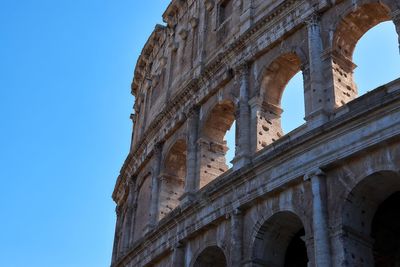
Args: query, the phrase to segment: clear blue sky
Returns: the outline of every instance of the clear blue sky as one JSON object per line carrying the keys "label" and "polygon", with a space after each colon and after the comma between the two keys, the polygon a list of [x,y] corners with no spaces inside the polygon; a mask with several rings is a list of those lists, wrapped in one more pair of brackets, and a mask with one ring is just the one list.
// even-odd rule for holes
{"label": "clear blue sky", "polygon": [[111,197],[116,178],[129,149],[131,132],[131,123],[129,119],[133,104],[133,98],[130,93],[130,86],[137,57],[156,23],[162,23],[161,15],[168,4],[168,0],[141,1],[137,0],[81,0],[77,1],[31,0],[2,0],[0,6],[0,217],[0,266],[15,267],[104,267],[110,265],[115,221],[114,204]]}
{"label": "clear blue sky", "polygon": [[[130,85],[136,59],[155,24],[161,22],[161,16],[169,0],[142,1],[134,0],[107,1],[101,0],[60,1],[39,0],[2,0],[0,6],[0,220],[0,266],[15,267],[95,267],[110,266],[115,220],[114,204],[110,197],[120,168],[128,152],[131,133],[131,123],[129,119],[133,104],[133,98],[130,94]],[[362,88],[370,89],[399,75],[400,63],[394,27],[390,25],[380,30],[368,41],[362,53],[367,61],[364,65],[373,65],[376,72],[362,77],[368,84],[362,84]],[[289,124],[298,125],[299,110],[294,109],[289,117],[294,117]],[[288,94],[288,109],[299,103],[298,98]],[[301,84],[294,82],[287,94],[301,91]],[[375,51],[378,44],[390,47]]]}

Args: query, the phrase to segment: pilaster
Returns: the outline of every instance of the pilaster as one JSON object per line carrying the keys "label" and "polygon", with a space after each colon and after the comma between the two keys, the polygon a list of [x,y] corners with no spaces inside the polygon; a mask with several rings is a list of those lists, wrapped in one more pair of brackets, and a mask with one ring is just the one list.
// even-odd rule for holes
{"label": "pilaster", "polygon": [[248,63],[245,63],[236,70],[236,74],[238,77],[240,88],[239,100],[237,109],[238,111],[237,121],[237,126],[236,133],[238,134],[237,141],[237,148],[235,157],[233,161],[233,169],[235,170],[239,169],[250,162],[250,148],[251,144],[250,133],[250,123],[251,119],[250,115],[249,96],[249,67]]}
{"label": "pilaster", "polygon": [[121,206],[117,205],[115,209],[116,215],[116,225],[115,230],[113,247],[112,258],[112,263],[116,262],[117,258],[118,260],[118,255],[119,253],[118,248],[120,236],[121,224],[122,218]]}
{"label": "pilaster", "polygon": [[199,120],[199,116],[200,108],[196,106],[189,111],[187,122],[187,160],[186,164],[187,168],[186,174],[184,194],[182,195],[181,200],[183,204],[189,202],[193,199],[195,192],[199,189],[200,185],[199,178],[199,167],[198,152],[199,148],[198,144]]}
{"label": "pilaster", "polygon": [[149,231],[155,227],[157,223],[158,219],[159,197],[159,177],[161,166],[162,153],[163,143],[159,143],[155,145],[154,152],[154,163],[152,175],[151,188],[151,192],[150,213],[150,217],[148,225],[147,224],[145,232]]}
{"label": "pilaster", "polygon": [[309,127],[314,128],[320,126],[328,120],[329,112],[330,109],[328,105],[328,93],[324,89],[323,66],[321,57],[323,50],[320,25],[320,19],[318,14],[313,13],[306,21],[308,36],[309,60],[310,82],[310,101],[306,104],[311,105],[305,109],[309,111],[309,112],[306,116],[307,123]]}
{"label": "pilaster", "polygon": [[232,267],[240,267],[242,262],[243,244],[243,217],[242,213],[239,209],[235,209],[231,214],[231,252],[230,254],[231,258],[230,262]]}
{"label": "pilaster", "polygon": [[184,245],[180,242],[178,242],[174,247],[172,253],[172,265],[170,266],[185,266],[185,260]]}
{"label": "pilaster", "polygon": [[134,183],[131,178],[130,180],[129,178],[128,185],[129,189],[128,198],[126,203],[125,218],[125,223],[123,229],[122,238],[122,249],[124,253],[128,251],[130,246],[131,235],[133,234],[132,227],[133,229],[134,208],[134,198],[135,200],[134,191]]}
{"label": "pilaster", "polygon": [[314,249],[315,267],[328,267],[332,266],[331,257],[331,251],[330,246],[328,217],[327,204],[327,199],[326,176],[324,172],[320,169],[316,169],[305,175],[304,179],[311,182],[312,195],[313,221],[313,229]]}

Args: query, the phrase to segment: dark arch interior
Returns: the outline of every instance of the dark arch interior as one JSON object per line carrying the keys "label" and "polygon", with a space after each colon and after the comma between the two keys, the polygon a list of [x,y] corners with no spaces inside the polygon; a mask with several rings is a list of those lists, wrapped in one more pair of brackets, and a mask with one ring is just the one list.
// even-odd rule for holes
{"label": "dark arch interior", "polygon": [[193,266],[196,267],[225,267],[227,266],[227,262],[224,254],[222,250],[216,246],[212,246],[205,249],[197,258]]}
{"label": "dark arch interior", "polygon": [[301,221],[293,212],[281,212],[276,214],[261,226],[256,236],[253,251],[252,262],[258,266],[273,266],[296,267],[307,267],[308,259],[306,245],[304,241],[305,231]]}
{"label": "dark arch interior", "polygon": [[371,236],[375,241],[373,246],[373,250],[375,265],[377,267],[395,267],[400,266],[400,191],[398,191],[385,200],[379,207],[375,215],[372,223]]}
{"label": "dark arch interior", "polygon": [[304,228],[302,229],[296,233],[290,242],[285,255],[285,262],[284,267],[307,267],[308,261],[307,250],[306,245],[304,241],[305,233]]}

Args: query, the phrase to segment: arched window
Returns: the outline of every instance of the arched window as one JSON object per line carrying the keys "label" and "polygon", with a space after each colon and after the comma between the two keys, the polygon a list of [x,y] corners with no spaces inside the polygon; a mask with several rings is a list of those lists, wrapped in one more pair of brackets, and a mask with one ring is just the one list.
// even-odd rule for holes
{"label": "arched window", "polygon": [[167,155],[164,163],[164,167],[160,177],[161,178],[160,197],[159,219],[161,219],[167,214],[174,209],[179,205],[179,199],[184,192],[184,183],[186,175],[186,154],[187,148],[185,140],[180,139],[172,146]]}
{"label": "arched window", "polygon": [[398,49],[398,37],[394,25],[390,20],[379,24],[368,31],[359,41],[356,46],[353,56],[354,62],[357,66],[354,72],[354,78],[357,85],[358,92],[358,96],[362,95],[369,91],[387,83],[400,77],[400,57]]}
{"label": "arched window", "polygon": [[[232,102],[228,101],[223,101],[225,102],[218,103],[209,113],[202,128],[200,139],[200,188],[207,184],[229,169],[228,163],[226,157],[228,150],[234,150],[227,146],[226,134],[233,124],[235,120],[235,108]],[[230,137],[230,144],[232,141]]]}
{"label": "arched window", "polygon": [[[282,137],[286,133],[303,124],[304,112],[304,85],[300,59],[295,53],[288,53],[280,56],[271,63],[264,71],[261,83],[261,89],[260,93],[262,102],[261,107],[261,111],[257,119],[257,151]],[[282,122],[285,122],[285,132],[283,131]],[[289,84],[290,88],[286,90]],[[287,110],[283,109],[284,106]]]}
{"label": "arched window", "polygon": [[[361,38],[371,29],[381,23],[391,20],[389,7],[379,2],[362,5],[345,16],[338,25],[333,38],[332,50],[333,68],[333,74],[335,93],[335,103],[337,107],[347,103],[366,91],[374,89],[375,85],[372,83],[362,87],[360,92],[354,78],[354,71],[359,63],[361,71],[361,65],[367,64],[374,67],[375,63],[373,60],[376,54],[380,57],[388,52],[384,43],[389,41],[387,36],[379,40],[372,40],[370,45],[382,43],[382,48],[375,49],[367,51],[360,50],[362,58],[368,59],[368,64],[365,61],[355,62],[353,57],[356,46]],[[385,76],[393,70],[386,70],[391,64],[395,68],[394,73],[399,74],[399,67],[396,67],[396,57],[399,62],[399,56],[397,48],[395,53],[394,50],[388,58],[383,69],[377,68],[373,71],[368,71],[368,76],[359,77],[369,83],[369,78],[382,82],[388,82],[388,80],[380,80],[379,77]],[[392,37],[393,47],[397,47],[398,42]],[[394,38],[397,34],[393,27],[393,34]],[[383,23],[382,27],[386,26]],[[380,73],[387,72],[384,74]]]}
{"label": "arched window", "polygon": [[281,125],[283,133],[288,133],[295,129],[299,126],[305,123],[305,113],[304,92],[304,88],[303,73],[304,72],[300,71],[292,77],[286,86],[282,96],[281,105],[282,110],[281,121]]}

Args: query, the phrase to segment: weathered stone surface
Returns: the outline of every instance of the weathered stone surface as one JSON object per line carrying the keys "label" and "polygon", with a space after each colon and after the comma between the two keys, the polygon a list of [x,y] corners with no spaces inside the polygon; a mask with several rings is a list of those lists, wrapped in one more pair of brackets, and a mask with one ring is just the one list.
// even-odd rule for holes
{"label": "weathered stone surface", "polygon": [[[132,88],[135,99],[134,113],[131,117],[134,124],[131,149],[118,177],[113,196],[118,208],[112,266],[301,266],[396,266],[400,264],[399,230],[400,212],[400,80],[395,80],[360,97],[352,75],[356,65],[351,61],[354,48],[365,32],[381,22],[393,20],[399,33],[400,3],[395,0],[370,1],[364,0],[321,1],[305,0],[296,1],[190,0],[173,0],[163,15],[166,26],[157,25],[145,46],[136,66]],[[281,127],[281,97],[288,81],[299,71],[303,73],[306,123],[290,133],[284,133]],[[236,146],[233,167],[229,169],[225,158],[227,147],[224,137],[232,123],[236,123]]]}

